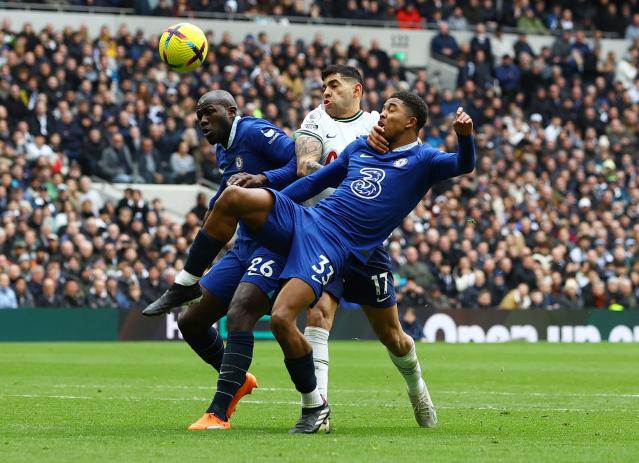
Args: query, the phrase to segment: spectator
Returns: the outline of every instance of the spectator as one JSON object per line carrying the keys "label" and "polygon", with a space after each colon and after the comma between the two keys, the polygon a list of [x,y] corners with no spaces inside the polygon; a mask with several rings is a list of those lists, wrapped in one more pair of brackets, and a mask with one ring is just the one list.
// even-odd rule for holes
{"label": "spectator", "polygon": [[423,326],[421,326],[417,319],[414,308],[410,307],[405,310],[400,321],[402,328],[406,334],[408,334],[413,340],[418,341],[423,339]]}
{"label": "spectator", "polygon": [[519,91],[521,74],[519,68],[514,63],[511,56],[506,54],[502,58],[501,64],[495,69],[495,75],[499,83],[503,93],[509,98],[511,98]]}
{"label": "spectator", "polygon": [[398,8],[396,15],[396,19],[398,24],[401,29],[421,29],[422,18],[419,12],[416,8],[412,0],[408,0],[403,7]]}
{"label": "spectator", "polygon": [[106,290],[105,280],[101,278],[95,278],[89,290],[89,306],[94,309],[114,307],[113,302]]}
{"label": "spectator", "polygon": [[509,291],[499,305],[499,308],[511,310],[516,309],[528,309],[531,304],[529,293],[529,289],[528,285],[524,283],[520,283],[517,287]]}
{"label": "spectator", "polygon": [[14,283],[14,289],[17,301],[18,307],[23,308],[31,308],[35,307],[35,302],[33,296],[29,290],[26,279],[20,276]]}
{"label": "spectator", "polygon": [[445,21],[441,21],[438,26],[438,33],[433,38],[431,44],[431,55],[435,58],[446,58],[454,60],[459,56],[459,47],[456,40],[449,33],[449,26]]}
{"label": "spectator", "polygon": [[173,173],[173,181],[178,184],[185,183],[190,184],[195,183],[195,165],[193,157],[189,153],[189,148],[187,142],[180,142],[178,145],[178,149],[171,157],[171,166]]}
{"label": "spectator", "polygon": [[579,288],[578,283],[573,279],[571,278],[566,280],[564,287],[563,295],[559,299],[557,302],[560,309],[579,309],[583,308],[583,301],[579,294]]}
{"label": "spectator", "polygon": [[462,8],[460,6],[456,6],[453,10],[452,15],[447,18],[447,21],[450,29],[457,30],[464,30],[468,28],[468,22],[464,16]]}
{"label": "spectator", "polygon": [[535,11],[531,8],[527,8],[524,14],[518,19],[517,24],[517,28],[529,34],[544,34],[548,32],[543,22],[540,17],[535,15]]}
{"label": "spectator", "polygon": [[626,27],[624,36],[626,40],[633,42],[639,38],[639,13],[634,13],[632,16],[632,22]]}
{"label": "spectator", "polygon": [[60,304],[65,307],[76,308],[82,308],[87,306],[87,302],[83,294],[79,284],[77,280],[73,279],[68,279],[64,284],[63,296]]}
{"label": "spectator", "polygon": [[134,167],[133,158],[129,149],[124,142],[124,138],[121,134],[117,133],[112,136],[111,145],[103,150],[99,166],[101,172],[105,175],[108,180],[118,183],[139,183],[144,182],[142,178],[134,172]]}
{"label": "spectator", "polygon": [[419,253],[415,247],[411,246],[405,250],[406,263],[402,267],[399,274],[406,279],[414,281],[415,284],[424,290],[428,290],[437,284],[435,278],[430,271],[426,263],[419,260]]}
{"label": "spectator", "polygon": [[14,309],[18,308],[18,304],[15,292],[10,286],[10,281],[8,275],[5,273],[0,273],[0,309]]}
{"label": "spectator", "polygon": [[62,301],[56,292],[56,281],[51,278],[44,278],[42,285],[42,292],[35,297],[35,303],[37,307],[46,308],[56,308],[61,307]]}

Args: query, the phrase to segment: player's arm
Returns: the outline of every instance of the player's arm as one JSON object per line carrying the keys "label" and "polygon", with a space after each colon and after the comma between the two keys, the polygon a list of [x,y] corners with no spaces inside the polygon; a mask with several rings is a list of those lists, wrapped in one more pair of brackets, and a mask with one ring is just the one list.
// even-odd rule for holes
{"label": "player's arm", "polygon": [[336,187],[343,181],[347,174],[348,170],[348,156],[347,149],[333,162],[313,173],[298,180],[283,190],[282,193],[287,195],[295,202],[300,203],[315,196],[327,188],[332,187]]}
{"label": "player's arm", "polygon": [[317,171],[323,167],[319,162],[321,158],[323,150],[322,142],[314,135],[309,135],[301,133],[298,133],[295,141],[295,149],[297,172],[298,177],[304,177]]}
{"label": "player's arm", "polygon": [[452,153],[438,152],[432,157],[430,166],[431,178],[435,181],[437,181],[473,172],[476,162],[474,142],[472,135],[473,127],[473,122],[469,115],[464,112],[463,108],[459,107],[456,113],[455,120],[453,126],[458,138],[458,148],[456,153]]}
{"label": "player's arm", "polygon": [[251,140],[255,145],[255,150],[260,152],[262,156],[270,160],[272,164],[280,166],[274,169],[266,171],[260,174],[252,174],[244,172],[235,174],[229,179],[229,184],[248,188],[268,186],[279,189],[291,183],[297,179],[295,152],[294,142],[281,131],[274,131],[272,137],[267,137],[258,131],[259,135],[253,135]]}

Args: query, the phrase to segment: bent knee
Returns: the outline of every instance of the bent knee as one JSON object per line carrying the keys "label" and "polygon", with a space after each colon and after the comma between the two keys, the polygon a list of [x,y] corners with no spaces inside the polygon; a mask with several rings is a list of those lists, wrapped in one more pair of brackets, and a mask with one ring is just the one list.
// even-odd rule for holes
{"label": "bent knee", "polygon": [[216,202],[216,206],[224,208],[225,207],[231,207],[237,204],[241,201],[244,196],[244,188],[234,185],[228,185],[225,189]]}

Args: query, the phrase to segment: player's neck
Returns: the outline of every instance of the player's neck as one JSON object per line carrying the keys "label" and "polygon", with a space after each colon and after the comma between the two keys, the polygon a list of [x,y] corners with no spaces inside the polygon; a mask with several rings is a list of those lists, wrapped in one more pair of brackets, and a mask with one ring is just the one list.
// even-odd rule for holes
{"label": "player's neck", "polygon": [[389,142],[389,151],[392,151],[398,148],[417,142],[417,137],[413,134],[407,133],[402,135],[396,139]]}
{"label": "player's neck", "polygon": [[359,105],[350,108],[337,115],[330,116],[334,119],[339,120],[346,120],[351,119],[358,115],[358,114],[361,110],[359,106]]}

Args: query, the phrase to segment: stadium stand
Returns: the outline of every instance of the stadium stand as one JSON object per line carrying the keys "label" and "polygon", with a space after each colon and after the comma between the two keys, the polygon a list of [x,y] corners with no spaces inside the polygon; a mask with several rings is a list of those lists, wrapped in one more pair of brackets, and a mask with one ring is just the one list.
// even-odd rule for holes
{"label": "stadium stand", "polygon": [[[397,89],[413,89],[430,105],[430,124],[421,137],[425,143],[454,150],[455,139],[449,130],[452,112],[461,104],[476,122],[479,163],[475,175],[437,186],[388,239],[402,308],[422,307],[478,309],[637,308],[639,285],[638,161],[636,157],[639,110],[638,44],[632,41],[639,26],[632,2],[612,12],[609,3],[575,2],[573,9],[561,9],[542,1],[525,8],[521,1],[498,11],[491,0],[472,0],[465,4],[418,1],[394,8],[388,2],[314,2],[303,15],[396,19],[404,28],[419,16],[429,22],[449,20],[438,27],[452,38],[465,21],[475,27],[471,40],[458,40],[458,49],[451,57],[459,68],[456,89],[440,90],[424,69],[406,69],[398,57],[391,56],[376,43],[325,43],[320,35],[313,41],[295,41],[289,36],[275,44],[262,32],[234,44],[228,34],[208,32],[211,46],[205,67],[180,78],[166,70],[156,53],[156,38],[123,26],[114,31],[106,27],[93,39],[83,26],[35,30],[27,24],[18,31],[5,19],[0,34],[0,306],[140,307],[156,298],[173,280],[202,218],[202,202],[179,223],[172,222],[159,201],[151,201],[132,187],[118,203],[104,201],[91,182],[192,183],[196,178],[219,180],[214,151],[200,134],[192,111],[200,93],[220,87],[235,94],[242,114],[268,118],[291,134],[307,111],[321,103],[321,67],[333,62],[359,65],[365,80],[364,110],[378,110],[385,97]],[[231,8],[243,13],[302,14],[302,2],[175,1],[150,2],[73,2],[148,9],[148,13],[172,15],[204,8],[213,12]],[[534,54],[523,32],[511,48],[500,45],[501,26],[532,32],[557,31],[551,45]],[[627,49],[602,55],[599,33],[587,38],[582,28],[628,35]]]}

